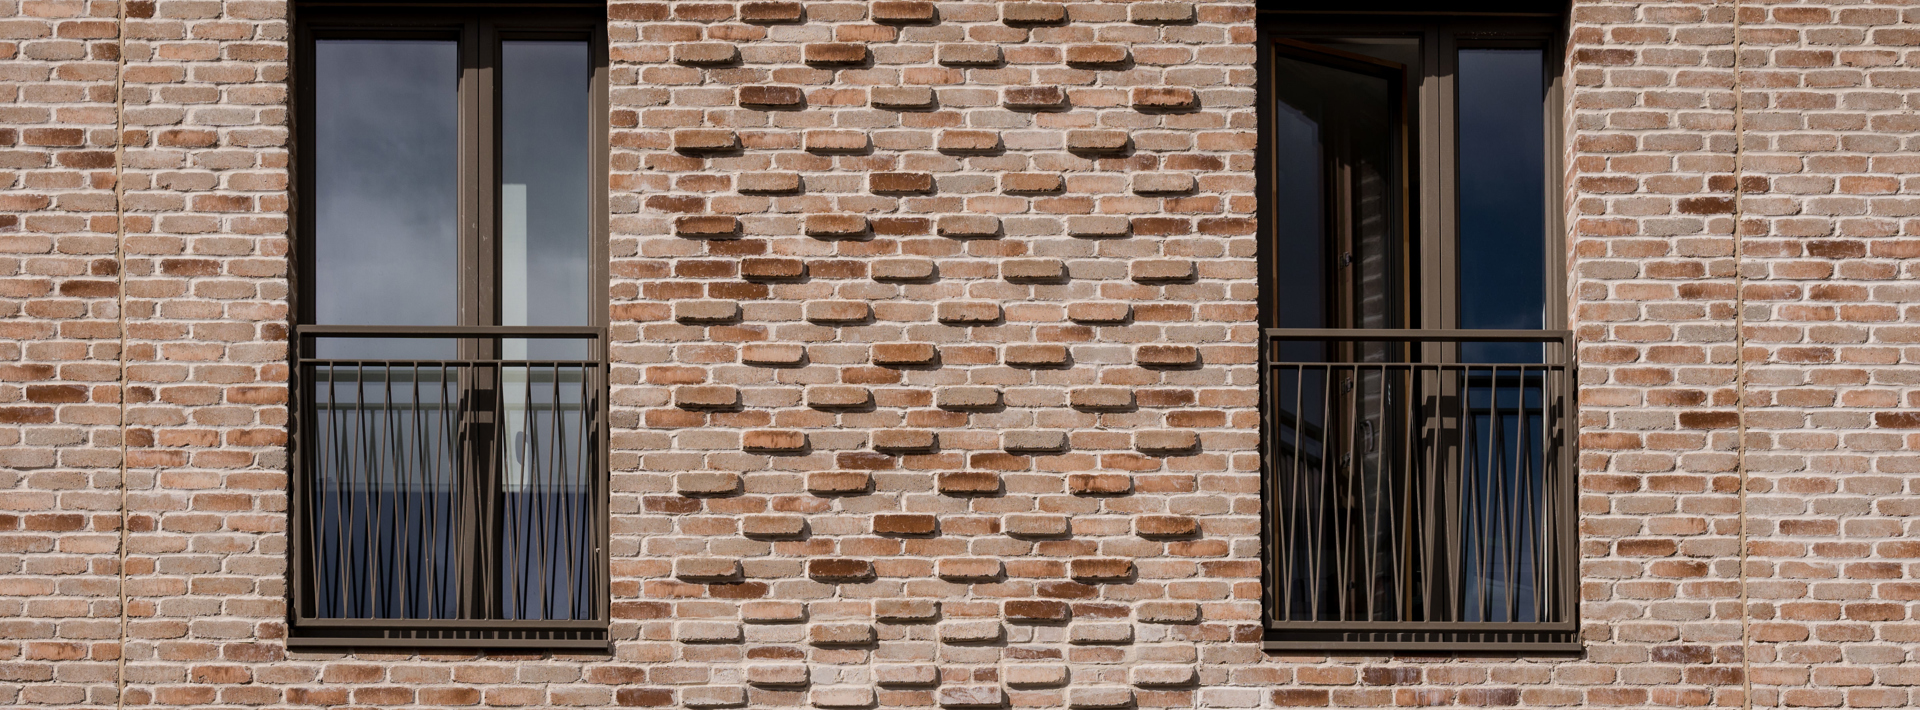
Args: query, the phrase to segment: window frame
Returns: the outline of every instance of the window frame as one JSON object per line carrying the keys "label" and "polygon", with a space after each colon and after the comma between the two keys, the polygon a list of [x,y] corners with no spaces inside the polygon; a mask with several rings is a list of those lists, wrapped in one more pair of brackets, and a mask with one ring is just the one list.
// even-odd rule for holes
{"label": "window frame", "polygon": [[[609,298],[609,57],[605,6],[565,3],[531,6],[475,6],[427,1],[403,6],[371,6],[349,2],[301,2],[295,8],[292,67],[293,234],[288,275],[294,336],[289,350],[291,406],[287,603],[288,645],[293,648],[431,648],[608,651],[611,605],[607,390]],[[599,425],[589,446],[597,453],[596,466],[585,471],[599,489],[589,502],[590,539],[595,542],[592,620],[564,620],[303,618],[302,593],[313,581],[306,578],[304,558],[311,543],[303,531],[304,454],[300,452],[305,388],[301,381],[301,359],[313,357],[313,336],[348,332],[459,336],[458,357],[472,359],[498,358],[501,338],[587,338],[598,373],[594,388]],[[316,225],[314,161],[300,159],[315,144],[314,53],[317,39],[457,39],[460,68],[458,87],[457,323],[445,326],[365,326],[316,322],[313,277]],[[500,327],[499,323],[501,190],[501,85],[498,75],[503,40],[586,40],[593,74],[589,82],[589,146],[587,323],[580,326]]]}
{"label": "window frame", "polygon": [[[1259,138],[1256,160],[1260,233],[1258,256],[1262,275],[1268,274],[1275,257],[1274,145],[1272,61],[1289,39],[1311,42],[1314,37],[1417,37],[1421,65],[1410,68],[1398,107],[1403,128],[1399,150],[1402,200],[1399,299],[1402,338],[1429,362],[1458,362],[1458,350],[1443,343],[1442,332],[1459,329],[1459,216],[1457,60],[1461,48],[1537,48],[1543,51],[1544,208],[1546,240],[1543,265],[1546,308],[1543,334],[1561,334],[1567,367],[1573,367],[1569,332],[1569,249],[1565,218],[1564,58],[1566,23],[1556,12],[1446,13],[1376,13],[1262,9],[1259,14],[1258,100]],[[1272,651],[1310,651],[1551,654],[1579,652],[1577,522],[1561,519],[1554,542],[1567,557],[1553,592],[1568,601],[1565,620],[1533,623],[1541,633],[1517,632],[1519,622],[1333,622],[1355,630],[1341,634],[1306,629],[1315,622],[1281,621],[1271,594],[1263,593],[1264,647]],[[1263,496],[1263,589],[1281,584],[1272,536],[1281,512],[1271,494]],[[1566,483],[1577,480],[1577,427],[1570,426],[1560,443]],[[1261,278],[1261,328],[1274,328],[1272,279]],[[1262,393],[1262,427],[1270,428],[1266,393]],[[1577,416],[1577,402],[1569,391],[1567,406]],[[1493,630],[1492,624],[1509,624],[1508,630]],[[1262,478],[1273,475],[1263,462]]]}

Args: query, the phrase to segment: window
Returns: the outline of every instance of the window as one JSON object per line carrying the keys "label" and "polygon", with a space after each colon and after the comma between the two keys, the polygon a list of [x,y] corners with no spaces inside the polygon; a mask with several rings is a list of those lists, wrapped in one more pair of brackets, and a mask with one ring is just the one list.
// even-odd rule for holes
{"label": "window", "polygon": [[1571,338],[1566,323],[1556,141],[1559,22],[1547,17],[1358,17],[1273,13],[1265,29],[1262,84],[1263,456],[1265,478],[1268,647],[1285,649],[1460,650],[1577,649]]}
{"label": "window", "polygon": [[604,32],[595,16],[563,9],[374,11],[302,6],[297,41],[297,192],[294,460],[290,591],[292,642],[301,645],[605,648],[608,611],[605,373],[606,122]]}

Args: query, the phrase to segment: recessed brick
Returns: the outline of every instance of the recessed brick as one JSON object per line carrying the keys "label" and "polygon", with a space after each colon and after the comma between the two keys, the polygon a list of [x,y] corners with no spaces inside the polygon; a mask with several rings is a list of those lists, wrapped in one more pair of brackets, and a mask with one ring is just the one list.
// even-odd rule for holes
{"label": "recessed brick", "polygon": [[1131,182],[1132,189],[1136,194],[1149,195],[1179,194],[1192,193],[1196,188],[1196,182],[1192,175],[1185,173],[1141,173],[1133,176]]}
{"label": "recessed brick", "polygon": [[1002,105],[1011,109],[1033,111],[1056,110],[1067,108],[1068,94],[1058,86],[1029,86],[1027,87],[1010,87],[1004,90]]}
{"label": "recessed brick", "polygon": [[696,410],[719,409],[731,409],[737,407],[740,401],[738,389],[731,386],[709,385],[676,386],[673,392],[675,406],[685,409]]}
{"label": "recessed brick", "polygon": [[1174,515],[1143,515],[1135,518],[1134,523],[1135,534],[1147,538],[1184,538],[1197,534],[1199,528],[1196,520],[1190,516]]}
{"label": "recessed brick", "polygon": [[946,215],[939,219],[937,229],[939,236],[956,239],[992,239],[1002,237],[1002,226],[1000,218],[989,215]]}
{"label": "recessed brick", "polygon": [[754,430],[746,432],[743,438],[743,448],[750,452],[761,453],[790,454],[802,452],[808,448],[807,435],[801,432],[788,430]]}
{"label": "recessed brick", "polygon": [[1200,364],[1200,357],[1196,347],[1188,345],[1142,345],[1135,352],[1135,361],[1144,367],[1155,368],[1184,368]]}
{"label": "recessed brick", "polygon": [[816,65],[848,65],[864,63],[867,59],[867,50],[864,45],[852,43],[814,43],[803,46],[803,56],[806,63]]}
{"label": "recessed brick", "polygon": [[742,517],[741,528],[742,534],[750,538],[761,539],[779,539],[796,538],[802,536],[807,529],[805,517],[793,514],[755,514]]}
{"label": "recessed brick", "polygon": [[1081,495],[1123,495],[1131,493],[1133,488],[1131,477],[1124,474],[1103,474],[1082,473],[1068,475],[1068,487],[1070,492]]}
{"label": "recessed brick", "polygon": [[931,2],[904,0],[882,0],[872,3],[870,13],[872,20],[877,23],[888,24],[932,24],[938,21],[936,6]]}
{"label": "recessed brick", "polygon": [[741,490],[741,480],[739,474],[728,472],[706,472],[696,471],[676,474],[674,478],[675,493],[685,496],[722,496],[735,494]]}
{"label": "recessed brick", "polygon": [[1176,87],[1137,87],[1131,90],[1131,103],[1136,110],[1147,111],[1187,111],[1199,108],[1198,96],[1192,89]]}
{"label": "recessed brick", "polygon": [[735,63],[739,58],[738,48],[731,43],[711,42],[703,43],[689,43],[674,45],[672,53],[674,62],[687,65],[721,65]]}
{"label": "recessed brick", "polygon": [[1185,430],[1147,430],[1134,432],[1135,449],[1141,452],[1154,455],[1171,455],[1188,453],[1198,448],[1199,443],[1196,432]]}
{"label": "recessed brick", "polygon": [[878,108],[905,109],[930,108],[935,103],[935,93],[931,87],[921,86],[882,86],[869,89],[869,100],[871,105]]}
{"label": "recessed brick", "polygon": [[1034,430],[1017,430],[1002,433],[1002,448],[1011,453],[1056,453],[1067,450],[1068,446],[1066,433],[1062,431]]}
{"label": "recessed brick", "polygon": [[1134,574],[1134,564],[1131,560],[1116,558],[1081,558],[1070,561],[1070,577],[1078,581],[1087,582],[1112,582],[1129,580]]}
{"label": "recessed brick", "polygon": [[932,175],[928,173],[896,172],[878,172],[869,174],[869,190],[876,194],[926,194],[934,191],[934,180]]}
{"label": "recessed brick", "polygon": [[799,259],[755,257],[743,259],[740,266],[742,278],[752,281],[779,281],[800,279],[807,274],[805,263]]}
{"label": "recessed brick", "polygon": [[872,346],[872,360],[874,364],[886,366],[923,366],[935,363],[939,356],[938,349],[931,343],[881,343]]}
{"label": "recessed brick", "polygon": [[740,228],[737,218],[728,216],[698,215],[676,217],[675,224],[675,234],[680,237],[706,239],[730,239],[739,237]]}
{"label": "recessed brick", "polygon": [[941,603],[935,600],[923,599],[882,598],[874,600],[874,614],[877,619],[892,622],[924,622],[937,619],[941,612]]}
{"label": "recessed brick", "polygon": [[880,429],[873,432],[873,446],[877,450],[889,453],[929,453],[938,449],[938,438],[936,432],[919,429]]}
{"label": "recessed brick", "polygon": [[816,495],[828,496],[863,495],[872,489],[871,474],[863,471],[828,471],[808,473],[806,486],[808,491]]}
{"label": "recessed brick", "polygon": [[1043,343],[1039,344],[1020,344],[1007,346],[1002,360],[1009,366],[1025,368],[1049,368],[1066,366],[1070,360],[1070,354],[1067,346],[1059,344]]}
{"label": "recessed brick", "polygon": [[999,134],[993,131],[951,129],[942,131],[939,135],[937,146],[938,150],[944,153],[959,154],[992,152],[998,150],[1001,146]]}
{"label": "recessed brick", "polygon": [[998,474],[986,471],[962,471],[958,472],[943,472],[937,476],[937,489],[941,494],[953,496],[973,496],[992,495],[1000,492],[1001,484]]}
{"label": "recessed brick", "polygon": [[674,317],[677,322],[692,324],[727,323],[739,320],[741,313],[738,302],[718,300],[694,300],[674,303]]}
{"label": "recessed brick", "polygon": [[809,577],[819,581],[832,583],[862,582],[874,577],[874,569],[872,563],[866,560],[839,558],[810,559],[807,563],[807,572]]}
{"label": "recessed brick", "polygon": [[741,357],[743,363],[760,366],[785,367],[795,366],[805,362],[807,355],[805,347],[797,344],[756,343],[742,346]]}
{"label": "recessed brick", "polygon": [[798,108],[806,105],[806,97],[804,91],[798,87],[784,86],[746,86],[739,89],[737,95],[738,104],[744,107],[773,108]]}
{"label": "recessed brick", "polygon": [[997,558],[973,557],[969,558],[948,558],[939,560],[935,572],[940,578],[950,581],[993,581],[1004,575],[1003,563]]}
{"label": "recessed brick", "polygon": [[1085,129],[1083,130],[1072,130],[1068,132],[1067,146],[1070,151],[1089,154],[1111,154],[1125,152],[1131,144],[1129,135],[1126,131]]}
{"label": "recessed brick", "polygon": [[872,404],[872,394],[864,387],[845,385],[820,385],[807,387],[805,399],[807,406],[816,409],[830,410],[862,408]]}
{"label": "recessed brick", "polygon": [[1065,52],[1065,59],[1070,66],[1095,67],[1124,65],[1132,59],[1129,50],[1125,45],[1098,44],[1069,45]]}
{"label": "recessed brick", "polygon": [[874,534],[885,535],[916,536],[931,535],[939,529],[935,516],[926,514],[882,514],[874,516],[871,529]]}
{"label": "recessed brick", "polygon": [[1196,18],[1195,4],[1186,2],[1135,2],[1129,4],[1129,21],[1138,24],[1181,24],[1193,22]]}
{"label": "recessed brick", "polygon": [[866,301],[833,300],[831,301],[812,301],[805,304],[805,319],[811,322],[825,324],[843,324],[864,322],[872,319],[872,308]]}
{"label": "recessed brick", "polygon": [[807,216],[805,223],[805,231],[808,236],[826,239],[851,239],[869,236],[869,222],[866,216],[854,214],[817,214]]}
{"label": "recessed brick", "polygon": [[874,279],[882,281],[920,281],[934,278],[937,269],[932,259],[918,258],[876,259],[871,265],[871,274]]}
{"label": "recessed brick", "polygon": [[977,325],[998,322],[1002,316],[1001,306],[997,303],[985,301],[946,301],[939,304],[937,308],[937,318],[940,322],[953,325]]}
{"label": "recessed brick", "polygon": [[860,131],[836,130],[809,130],[804,135],[804,149],[809,152],[827,154],[858,153],[867,151],[870,147],[869,135]]}
{"label": "recessed brick", "polygon": [[735,150],[740,145],[737,135],[734,131],[722,129],[685,129],[673,131],[673,141],[675,150],[691,153],[718,152]]}
{"label": "recessed brick", "polygon": [[1055,193],[1064,190],[1064,179],[1059,173],[1008,173],[1001,176],[1001,190],[1008,194],[1034,195]]}
{"label": "recessed brick", "polygon": [[1057,259],[1009,259],[1001,263],[1001,277],[1009,282],[1059,282],[1067,279],[1067,271],[1064,262]]}
{"label": "recessed brick", "polygon": [[1002,55],[999,46],[993,43],[971,42],[969,43],[948,43],[940,44],[937,49],[937,63],[947,66],[992,66],[1002,63]]}
{"label": "recessed brick", "polygon": [[1002,22],[1009,25],[1052,25],[1065,23],[1068,18],[1066,7],[1062,4],[1043,2],[1020,1],[1000,3]]}
{"label": "recessed brick", "polygon": [[745,22],[759,24],[777,24],[801,22],[804,17],[803,5],[799,2],[778,1],[780,2],[747,2],[740,6],[740,18]]}
{"label": "recessed brick", "polygon": [[1133,312],[1129,303],[1111,301],[1072,302],[1068,307],[1067,312],[1069,320],[1080,323],[1101,324],[1115,324],[1124,323],[1131,318]]}
{"label": "recessed brick", "polygon": [[1185,282],[1193,280],[1196,274],[1193,262],[1182,260],[1158,259],[1147,259],[1131,262],[1130,275],[1135,282],[1147,283]]}

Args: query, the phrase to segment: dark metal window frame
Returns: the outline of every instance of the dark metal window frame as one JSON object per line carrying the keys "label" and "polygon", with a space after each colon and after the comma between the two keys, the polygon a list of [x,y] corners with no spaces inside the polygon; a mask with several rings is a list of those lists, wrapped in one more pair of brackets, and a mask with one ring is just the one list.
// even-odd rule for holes
{"label": "dark metal window frame", "polygon": [[[1535,10],[1476,13],[1341,12],[1303,6],[1298,12],[1262,9],[1259,72],[1261,136],[1257,165],[1260,183],[1261,273],[1272,269],[1274,226],[1272,123],[1264,114],[1273,101],[1271,58],[1288,52],[1288,43],[1318,37],[1418,37],[1423,64],[1411,75],[1397,109],[1404,112],[1399,150],[1402,188],[1400,294],[1396,294],[1404,321],[1416,324],[1393,330],[1276,329],[1270,314],[1262,315],[1263,523],[1265,647],[1273,651],[1468,653],[1579,653],[1577,526],[1576,372],[1571,331],[1458,331],[1457,189],[1455,64],[1461,48],[1525,47],[1542,49],[1550,68],[1564,53],[1564,19],[1556,13]],[[1555,579],[1559,618],[1546,622],[1298,621],[1280,618],[1279,509],[1273,460],[1277,453],[1273,378],[1279,368],[1299,366],[1281,353],[1285,343],[1300,341],[1335,343],[1349,352],[1361,342],[1393,342],[1402,356],[1382,369],[1403,372],[1421,368],[1464,369],[1457,361],[1459,344],[1470,342],[1538,342],[1548,356],[1539,372],[1563,397],[1557,404],[1561,427],[1551,453],[1556,501],[1568,513],[1555,521],[1552,543],[1564,559]],[[1549,234],[1564,234],[1562,130],[1563,76],[1550,70],[1545,95],[1546,228]],[[1545,250],[1548,324],[1567,322],[1567,246],[1564,239],[1550,239]],[[1262,278],[1262,308],[1271,303],[1270,278]]]}
{"label": "dark metal window frame", "polygon": [[[295,6],[293,150],[295,217],[291,277],[294,320],[290,358],[292,414],[288,596],[289,647],[392,647],[604,651],[609,650],[610,591],[607,378],[609,125],[597,120],[590,129],[589,230],[589,324],[580,326],[498,326],[497,292],[500,274],[497,239],[500,214],[500,88],[497,71],[502,40],[586,40],[593,64],[589,116],[605,116],[608,111],[608,51],[604,6],[562,2],[482,5],[426,0],[403,5],[324,0]],[[455,339],[460,364],[499,368],[501,339],[569,339],[588,343],[588,361],[531,361],[543,366],[585,368],[589,416],[599,422],[591,434],[593,487],[588,516],[595,545],[591,619],[563,620],[315,618],[305,614],[313,581],[306,572],[304,481],[311,463],[303,436],[314,417],[308,370],[330,364],[315,355],[319,338],[397,338]],[[332,39],[437,39],[459,41],[458,326],[364,326],[316,324],[310,266],[314,257],[314,160],[301,158],[314,144],[314,41]]]}

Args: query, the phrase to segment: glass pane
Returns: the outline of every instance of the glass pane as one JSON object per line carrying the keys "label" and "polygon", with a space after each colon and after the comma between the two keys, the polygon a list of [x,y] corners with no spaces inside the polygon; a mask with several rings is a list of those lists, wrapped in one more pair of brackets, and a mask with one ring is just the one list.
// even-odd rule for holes
{"label": "glass pane", "polygon": [[[1459,51],[1458,94],[1459,224],[1459,327],[1466,329],[1543,329],[1546,302],[1545,267],[1546,231],[1543,53],[1537,49],[1476,49]],[[1462,358],[1469,362],[1541,362],[1542,350],[1539,344],[1463,344]]]}
{"label": "glass pane", "polygon": [[450,325],[458,322],[458,61],[456,41],[322,40],[315,42],[314,121],[315,219],[313,279],[314,306],[317,323],[352,325]]}
{"label": "glass pane", "polygon": [[[590,275],[591,78],[593,69],[586,41],[509,41],[503,43],[501,73],[501,203],[499,316],[501,325],[590,325]],[[584,358],[584,343],[564,341],[508,341],[504,357]]]}

